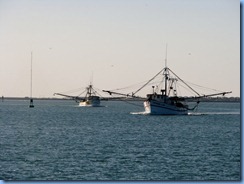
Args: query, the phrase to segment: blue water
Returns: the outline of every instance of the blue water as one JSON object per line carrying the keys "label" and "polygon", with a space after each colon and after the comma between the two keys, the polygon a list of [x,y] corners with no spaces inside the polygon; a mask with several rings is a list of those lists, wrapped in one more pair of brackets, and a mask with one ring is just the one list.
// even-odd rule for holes
{"label": "blue water", "polygon": [[171,181],[192,180],[196,181],[217,180],[240,180],[241,172],[240,144],[241,140],[240,119],[240,103],[201,103],[197,112],[187,116],[158,116],[142,115],[143,107],[142,102],[133,102],[137,105],[120,102],[101,102],[105,107],[92,108],[80,107],[73,101],[64,101],[38,100],[34,101],[35,108],[29,109],[29,101],[22,100],[6,100],[0,103],[0,180],[7,180],[134,180],[156,180]]}

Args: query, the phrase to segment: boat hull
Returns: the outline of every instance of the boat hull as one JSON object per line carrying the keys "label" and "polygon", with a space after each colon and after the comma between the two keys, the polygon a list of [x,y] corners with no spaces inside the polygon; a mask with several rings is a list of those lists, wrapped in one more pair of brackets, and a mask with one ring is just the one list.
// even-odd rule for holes
{"label": "boat hull", "polygon": [[187,109],[182,107],[178,107],[174,105],[167,104],[161,101],[153,100],[149,101],[145,101],[144,104],[145,111],[147,114],[156,115],[186,115],[188,114],[188,110]]}
{"label": "boat hull", "polygon": [[79,103],[79,107],[80,106],[86,107],[84,106],[91,107],[99,107],[100,105],[100,100],[87,100],[86,101],[82,101]]}

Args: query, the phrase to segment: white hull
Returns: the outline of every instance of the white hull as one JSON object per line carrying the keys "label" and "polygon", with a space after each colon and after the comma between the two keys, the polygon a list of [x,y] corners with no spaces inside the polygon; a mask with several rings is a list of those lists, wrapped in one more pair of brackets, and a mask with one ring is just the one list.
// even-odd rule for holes
{"label": "white hull", "polygon": [[144,104],[145,111],[147,114],[156,115],[186,115],[188,114],[188,110],[186,108],[178,107],[174,105],[167,104],[161,101],[153,100],[149,101],[145,101]]}
{"label": "white hull", "polygon": [[79,107],[80,106],[86,107],[84,106],[91,107],[99,107],[100,105],[100,100],[87,100],[86,101],[82,101],[79,103]]}

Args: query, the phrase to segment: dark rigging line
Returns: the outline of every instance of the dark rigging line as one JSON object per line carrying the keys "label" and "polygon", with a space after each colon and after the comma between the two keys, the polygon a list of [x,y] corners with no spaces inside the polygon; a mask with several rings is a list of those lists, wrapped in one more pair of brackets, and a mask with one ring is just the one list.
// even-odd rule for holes
{"label": "dark rigging line", "polygon": [[163,70],[159,70],[161,71],[159,72],[151,79],[145,84],[143,86],[133,93],[133,95],[134,95],[142,89],[149,83],[157,77],[164,69],[161,69]]}
{"label": "dark rigging line", "polygon": [[193,91],[199,96],[201,95],[191,87],[178,76],[171,70],[168,68],[174,75],[188,87]]}

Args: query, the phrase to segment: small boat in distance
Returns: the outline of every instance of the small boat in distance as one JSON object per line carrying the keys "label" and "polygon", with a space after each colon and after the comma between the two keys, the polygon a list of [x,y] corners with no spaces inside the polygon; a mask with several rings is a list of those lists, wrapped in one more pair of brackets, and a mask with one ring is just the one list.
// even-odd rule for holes
{"label": "small boat in distance", "polygon": [[79,102],[79,106],[89,106],[96,107],[100,106],[100,97],[96,95],[96,92],[93,88],[91,84],[87,87],[87,92],[84,99],[83,99]]}
{"label": "small boat in distance", "polygon": [[54,95],[58,95],[70,98],[74,100],[79,103],[79,106],[88,107],[100,107],[100,96],[98,96],[97,92],[95,90],[92,85],[91,83],[85,90],[85,91],[81,93],[87,92],[86,93],[84,97],[76,96],[72,96],[60,93],[54,93]]}

